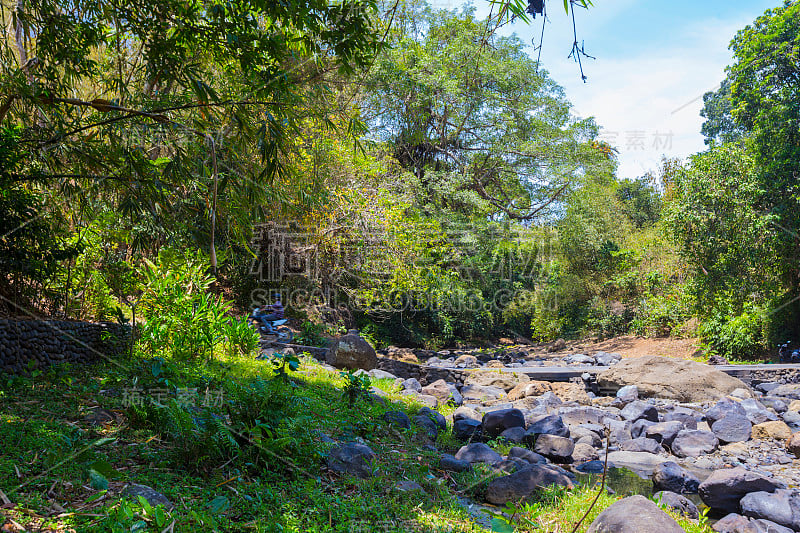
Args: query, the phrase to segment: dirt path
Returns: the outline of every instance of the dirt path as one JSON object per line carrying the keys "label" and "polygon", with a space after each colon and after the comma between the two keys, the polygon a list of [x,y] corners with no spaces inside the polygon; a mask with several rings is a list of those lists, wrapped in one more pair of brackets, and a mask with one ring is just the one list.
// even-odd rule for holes
{"label": "dirt path", "polygon": [[[683,339],[669,338],[647,338],[632,336],[622,336],[602,341],[594,342],[588,340],[568,341],[565,349],[555,353],[583,353],[592,354],[598,351],[615,352],[621,354],[623,358],[650,355],[663,356],[684,359],[690,359],[702,355],[698,338]],[[541,352],[546,354],[549,346],[541,346],[530,351],[534,353]]]}

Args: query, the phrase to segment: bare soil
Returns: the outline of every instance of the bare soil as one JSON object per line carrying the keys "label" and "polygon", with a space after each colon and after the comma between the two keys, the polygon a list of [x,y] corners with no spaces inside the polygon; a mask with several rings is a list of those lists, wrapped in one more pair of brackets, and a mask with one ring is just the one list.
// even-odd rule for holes
{"label": "bare soil", "polygon": [[[622,336],[600,341],[595,341],[588,339],[566,342],[566,348],[557,352],[550,352],[551,355],[561,354],[580,353],[592,354],[599,351],[614,352],[621,354],[623,358],[651,355],[670,357],[682,359],[692,359],[703,355],[699,339],[695,338],[680,339],[676,338],[648,338],[633,336]],[[538,353],[547,354],[552,343],[546,345],[542,344],[532,349],[530,353]]]}

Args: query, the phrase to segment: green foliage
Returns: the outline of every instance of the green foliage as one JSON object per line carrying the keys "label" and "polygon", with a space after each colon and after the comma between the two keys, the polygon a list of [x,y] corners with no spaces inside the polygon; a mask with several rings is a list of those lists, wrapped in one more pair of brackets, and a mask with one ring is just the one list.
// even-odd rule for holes
{"label": "green foliage", "polygon": [[300,332],[293,338],[297,344],[309,346],[325,346],[326,338],[324,335],[326,328],[325,324],[315,323],[305,319],[300,326]]}
{"label": "green foliage", "polygon": [[715,306],[715,312],[702,324],[700,332],[705,342],[707,353],[721,355],[728,358],[751,360],[760,358],[768,350],[770,337],[770,316],[766,309],[747,302],[740,311],[731,312],[731,308],[738,309],[738,302],[722,302]]}
{"label": "green foliage", "polygon": [[349,406],[353,407],[357,401],[361,399],[366,400],[370,399],[371,389],[371,380],[369,376],[365,374],[357,374],[352,370],[346,371],[339,374],[346,380],[343,389],[343,395],[347,400]]}
{"label": "green foliage", "polygon": [[215,345],[223,339],[230,322],[226,316],[231,306],[220,297],[208,293],[212,278],[205,273],[208,265],[202,254],[178,254],[169,250],[162,250],[156,263],[146,260],[141,274],[144,280],[140,305],[144,322],[140,336],[140,348],[151,355],[163,353],[178,359],[200,358],[212,355]]}
{"label": "green foliage", "polygon": [[60,228],[58,217],[45,209],[45,196],[32,185],[19,178],[18,174],[27,164],[20,143],[22,130],[19,126],[0,126],[0,295],[11,297],[27,307],[31,300],[51,295],[38,293],[35,288],[40,287],[55,273],[60,262],[73,256],[79,251],[79,247],[64,242],[64,232]]}
{"label": "green foliage", "polygon": [[247,318],[237,319],[230,316],[223,324],[223,333],[225,337],[226,347],[229,354],[242,355],[246,356],[254,354],[259,348],[260,336],[258,332],[249,324]]}

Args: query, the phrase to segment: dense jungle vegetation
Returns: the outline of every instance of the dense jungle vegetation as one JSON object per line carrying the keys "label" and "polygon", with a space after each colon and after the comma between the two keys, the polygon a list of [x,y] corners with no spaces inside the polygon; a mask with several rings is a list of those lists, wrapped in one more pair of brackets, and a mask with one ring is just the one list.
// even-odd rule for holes
{"label": "dense jungle vegetation", "polygon": [[719,90],[703,97],[707,150],[684,161],[664,160],[660,171],[630,180],[616,176],[616,150],[598,139],[601,124],[574,115],[563,89],[526,53],[523,41],[497,31],[525,6],[497,4],[489,20],[478,20],[472,8],[441,12],[415,0],[380,2],[376,0],[232,3],[144,0],[127,3],[3,1],[0,56],[0,304],[7,315],[138,322],[145,347],[179,351],[190,344],[168,342],[178,336],[198,337],[189,352],[235,335],[240,316],[279,290],[307,340],[357,325],[373,343],[436,347],[516,335],[542,341],[562,337],[635,335],[701,336],[711,353],[750,358],[798,335],[800,115],[800,4],[789,1],[763,15],[732,38],[734,59]]}

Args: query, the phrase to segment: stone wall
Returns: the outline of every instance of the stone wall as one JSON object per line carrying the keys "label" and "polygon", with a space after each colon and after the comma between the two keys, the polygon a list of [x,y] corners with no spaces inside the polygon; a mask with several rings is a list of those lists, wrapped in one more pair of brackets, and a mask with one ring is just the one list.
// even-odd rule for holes
{"label": "stone wall", "polygon": [[461,369],[436,367],[414,364],[383,357],[378,357],[378,369],[386,371],[404,379],[413,378],[417,379],[423,386],[434,382],[440,379],[443,379],[448,382],[463,385],[464,380],[467,376],[468,372]]}
{"label": "stone wall", "polygon": [[30,369],[43,368],[56,363],[69,362],[73,364],[81,364],[96,360],[105,356],[114,356],[123,353],[130,335],[130,327],[112,323],[98,323],[44,320],[21,321],[17,320],[0,319],[0,372],[12,374],[26,374]]}

